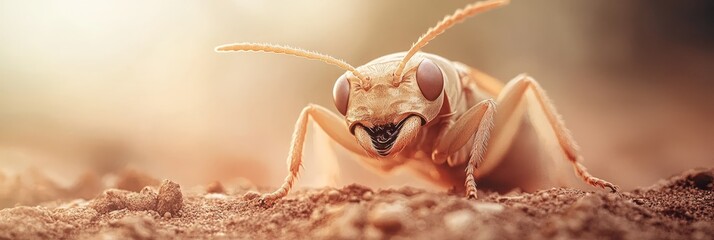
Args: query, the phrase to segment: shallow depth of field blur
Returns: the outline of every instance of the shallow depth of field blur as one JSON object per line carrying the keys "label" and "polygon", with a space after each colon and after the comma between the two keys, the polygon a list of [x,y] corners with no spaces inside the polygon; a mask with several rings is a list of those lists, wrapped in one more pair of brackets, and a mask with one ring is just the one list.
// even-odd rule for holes
{"label": "shallow depth of field blur", "polygon": [[[35,167],[63,184],[73,183],[81,172],[91,171],[108,174],[127,166],[191,186],[216,180],[227,181],[241,177],[263,186],[278,186],[287,172],[285,163],[294,124],[301,109],[310,102],[334,109],[331,93],[334,81],[343,71],[330,65],[287,56],[256,53],[217,54],[212,49],[221,44],[246,41],[285,44],[326,53],[358,66],[384,54],[407,50],[412,42],[444,16],[471,1],[243,1],[5,1],[0,1],[0,170],[10,176]],[[447,31],[423,50],[468,64],[505,81],[525,71],[531,75],[547,90],[580,145],[590,172],[628,189],[646,185],[689,168],[714,166],[714,4],[710,1],[620,1],[516,0],[506,7],[479,15]],[[378,177],[346,156],[340,154],[341,184],[354,182],[372,186],[400,185],[417,181],[402,173],[395,178]],[[314,146],[308,142],[300,186],[324,186],[326,166],[311,153]]]}

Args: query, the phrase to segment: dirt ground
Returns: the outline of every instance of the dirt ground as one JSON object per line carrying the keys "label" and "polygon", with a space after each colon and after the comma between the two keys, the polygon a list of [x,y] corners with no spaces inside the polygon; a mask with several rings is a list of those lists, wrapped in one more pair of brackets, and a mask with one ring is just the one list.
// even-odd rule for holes
{"label": "dirt ground", "polygon": [[[371,189],[358,185],[352,185],[341,188],[300,189],[272,206],[260,205],[255,190],[264,191],[244,182],[224,185],[218,182],[205,186],[186,189],[168,180],[159,181],[135,171],[128,171],[119,176],[114,189],[106,190],[91,200],[73,199],[46,201],[36,206],[17,206],[0,210],[0,239],[171,239],[180,238],[277,239],[499,239],[714,239],[714,169],[696,169],[661,181],[649,187],[621,193],[591,192],[565,188],[556,188],[530,193],[513,192],[505,195],[481,191],[479,200],[468,200],[456,194],[433,192],[408,187],[395,189]],[[1,203],[43,200],[51,195],[79,196],[95,188],[91,175],[86,177],[73,188],[61,189],[35,175],[32,187],[0,175]]]}

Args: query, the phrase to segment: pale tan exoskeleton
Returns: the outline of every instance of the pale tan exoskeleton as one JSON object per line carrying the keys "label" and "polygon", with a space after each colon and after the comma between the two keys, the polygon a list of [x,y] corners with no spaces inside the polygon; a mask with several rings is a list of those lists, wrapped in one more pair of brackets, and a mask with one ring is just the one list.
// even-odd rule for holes
{"label": "pale tan exoskeleton", "polygon": [[[347,70],[335,83],[333,94],[336,107],[344,117],[339,116],[320,106],[311,104],[304,108],[297,121],[288,158],[289,173],[280,189],[262,196],[262,202],[271,202],[287,195],[296,180],[302,161],[302,151],[309,119],[313,119],[330,138],[349,151],[359,155],[366,164],[387,171],[397,166],[408,166],[435,183],[458,188],[462,185],[468,197],[476,197],[476,180],[489,175],[500,165],[504,164],[504,156],[515,146],[527,112],[538,111],[545,116],[544,124],[531,124],[527,126],[554,131],[559,146],[580,178],[589,185],[617,191],[617,186],[589,174],[581,163],[582,159],[575,142],[544,91],[534,79],[523,73],[504,85],[495,79],[463,64],[445,59],[433,54],[419,52],[428,42],[452,26],[475,14],[507,4],[508,0],[490,0],[469,5],[446,17],[418,39],[408,51],[383,56],[356,68],[342,61],[326,55],[289,47],[267,44],[244,43],[230,44],[217,47],[215,51],[258,51],[287,54],[322,61]],[[522,180],[514,186],[532,190],[527,183],[534,180],[524,176],[512,176]],[[525,161],[529,161],[527,156],[521,158]]]}

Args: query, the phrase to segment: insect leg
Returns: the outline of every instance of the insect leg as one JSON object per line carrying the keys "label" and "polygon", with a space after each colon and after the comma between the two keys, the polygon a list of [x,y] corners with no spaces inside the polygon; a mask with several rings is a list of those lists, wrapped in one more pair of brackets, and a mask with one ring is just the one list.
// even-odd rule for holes
{"label": "insect leg", "polygon": [[286,177],[281,187],[271,193],[264,194],[261,198],[261,202],[272,202],[286,196],[291,189],[298,175],[302,161],[302,157],[303,145],[308,125],[308,118],[311,117],[325,132],[331,138],[350,151],[356,153],[366,156],[363,148],[355,141],[353,136],[348,130],[343,119],[321,106],[310,104],[303,109],[298,118],[292,138],[292,142],[287,161],[289,173]]}
{"label": "insect leg", "polygon": [[[454,124],[449,126],[444,135],[439,142],[432,153],[432,159],[436,162],[443,161],[439,159],[446,158],[462,148],[469,140],[469,138],[473,138],[474,143],[466,169],[467,176],[465,181],[466,193],[468,197],[476,198],[476,187],[474,171],[479,166],[484,155],[493,123],[496,104],[494,100],[489,99],[481,102],[472,107],[463,114]],[[457,163],[449,161],[449,165],[458,165]]]}
{"label": "insect leg", "polygon": [[[529,89],[533,91],[538,104],[548,120],[548,122],[557,137],[559,145],[563,150],[566,156],[571,162],[576,173],[583,181],[592,186],[603,188],[608,188],[615,193],[618,187],[609,182],[595,177],[588,173],[585,167],[580,162],[584,159],[579,153],[578,146],[569,131],[565,126],[563,121],[543,89],[534,79],[524,74],[522,74],[510,81],[498,97],[499,106],[508,104],[503,96],[521,96],[512,99],[519,101],[523,98]],[[500,111],[498,113],[508,117],[509,113]]]}

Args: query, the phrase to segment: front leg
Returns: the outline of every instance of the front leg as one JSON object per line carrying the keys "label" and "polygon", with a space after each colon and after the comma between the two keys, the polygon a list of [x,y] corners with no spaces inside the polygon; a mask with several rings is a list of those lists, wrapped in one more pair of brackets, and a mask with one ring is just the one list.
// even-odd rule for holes
{"label": "front leg", "polygon": [[286,177],[281,187],[271,193],[264,194],[260,199],[262,203],[271,203],[287,195],[293,186],[299,172],[302,161],[302,156],[303,146],[308,125],[309,116],[326,132],[329,137],[337,142],[351,152],[359,154],[363,156],[367,156],[364,149],[355,141],[353,135],[349,132],[343,119],[325,108],[318,105],[310,104],[303,109],[296,123],[294,133],[293,133],[291,146],[287,160],[289,174]]}
{"label": "front leg", "polygon": [[[472,198],[476,198],[476,186],[474,173],[475,169],[479,166],[484,155],[489,138],[489,135],[494,123],[494,115],[496,108],[496,104],[493,100],[489,99],[481,102],[467,110],[453,125],[449,125],[445,130],[443,136],[437,144],[432,154],[432,159],[435,163],[442,162],[463,147],[469,140],[472,136],[474,141],[473,145],[466,169],[466,177],[465,184],[467,197]],[[458,158],[453,160],[448,160],[448,165],[453,166],[463,163]]]}
{"label": "front leg", "polygon": [[558,142],[565,155],[572,165],[575,172],[584,182],[594,187],[607,188],[614,192],[618,192],[618,187],[609,182],[591,175],[582,164],[583,157],[580,155],[578,146],[558,113],[543,89],[536,80],[524,74],[522,74],[510,81],[499,95],[498,99],[499,103],[499,116],[497,116],[497,124],[495,132],[499,132],[504,125],[499,126],[499,123],[507,121],[508,118],[513,118],[512,114],[513,108],[507,108],[507,106],[514,106],[523,99],[525,95],[529,90],[534,93],[536,102],[540,112],[544,113],[547,118],[549,129],[554,132]]}

